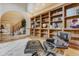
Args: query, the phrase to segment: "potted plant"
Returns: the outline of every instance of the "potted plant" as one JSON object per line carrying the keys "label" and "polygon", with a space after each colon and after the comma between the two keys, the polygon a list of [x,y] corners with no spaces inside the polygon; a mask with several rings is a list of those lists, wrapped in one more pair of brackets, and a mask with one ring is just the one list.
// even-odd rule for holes
{"label": "potted plant", "polygon": [[24,18],[22,21],[22,28],[24,28],[23,33],[24,34],[26,34],[26,20]]}

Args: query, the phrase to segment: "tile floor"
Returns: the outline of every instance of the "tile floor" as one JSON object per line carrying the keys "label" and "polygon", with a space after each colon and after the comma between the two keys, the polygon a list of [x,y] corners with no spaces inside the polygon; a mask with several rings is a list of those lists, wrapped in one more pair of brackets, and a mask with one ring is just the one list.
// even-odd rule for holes
{"label": "tile floor", "polygon": [[24,50],[27,42],[29,40],[26,40],[30,38],[28,38],[26,39],[18,40],[10,42],[2,43],[0,45],[0,56],[9,56],[7,55],[12,56],[23,56],[27,54],[24,54]]}

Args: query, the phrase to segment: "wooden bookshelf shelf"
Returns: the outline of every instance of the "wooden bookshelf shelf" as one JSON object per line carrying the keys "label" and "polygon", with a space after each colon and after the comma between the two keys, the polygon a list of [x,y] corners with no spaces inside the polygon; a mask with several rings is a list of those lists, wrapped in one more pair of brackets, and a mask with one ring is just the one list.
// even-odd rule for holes
{"label": "wooden bookshelf shelf", "polygon": [[65,19],[70,19],[70,20],[74,18],[79,18],[79,15],[75,15],[73,16],[65,17]]}
{"label": "wooden bookshelf shelf", "polygon": [[[61,6],[59,6],[46,12],[40,14],[31,18],[31,28],[30,32],[33,33],[30,35],[36,35],[34,36],[39,35],[41,37],[53,37],[55,34],[56,33],[59,31],[63,31],[72,33],[73,34],[78,34],[79,34],[79,28],[72,28],[70,27],[71,23],[71,22],[68,21],[71,20],[69,21],[73,20],[75,18],[79,18],[79,10],[78,12],[79,8],[79,3],[70,3],[68,4],[64,4]],[[74,35],[72,37],[72,39],[77,38],[75,39],[79,39],[78,37],[79,35],[77,37],[75,36],[74,38]],[[72,12],[73,9],[75,11]],[[73,12],[77,12],[75,14]],[[77,11],[75,10],[78,9]]]}
{"label": "wooden bookshelf shelf", "polygon": [[58,21],[52,21],[52,23],[59,23],[63,21],[60,20]]}
{"label": "wooden bookshelf shelf", "polygon": [[67,29],[69,28],[64,28],[64,30],[66,30],[77,31],[78,30],[79,32],[79,28],[73,28]]}
{"label": "wooden bookshelf shelf", "polygon": [[62,12],[61,14],[52,15],[51,18],[62,16]]}
{"label": "wooden bookshelf shelf", "polygon": [[78,38],[79,40],[79,34],[71,34],[71,37],[74,38]]}
{"label": "wooden bookshelf shelf", "polygon": [[55,30],[53,31],[59,30],[63,30],[60,28],[53,28],[49,30]]}

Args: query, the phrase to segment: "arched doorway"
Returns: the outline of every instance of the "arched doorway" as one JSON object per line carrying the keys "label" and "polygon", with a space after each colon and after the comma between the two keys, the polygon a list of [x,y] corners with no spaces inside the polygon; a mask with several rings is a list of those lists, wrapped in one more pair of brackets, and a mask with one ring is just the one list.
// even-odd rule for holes
{"label": "arched doorway", "polygon": [[[20,12],[14,11],[7,11],[9,12],[5,12],[1,17],[1,26],[0,27],[3,26],[5,28],[1,28],[2,30],[2,34],[5,33],[11,35],[15,35],[26,34],[23,32],[27,32],[24,30],[26,26],[26,21],[22,14]],[[23,23],[24,23],[24,24],[23,25]]]}

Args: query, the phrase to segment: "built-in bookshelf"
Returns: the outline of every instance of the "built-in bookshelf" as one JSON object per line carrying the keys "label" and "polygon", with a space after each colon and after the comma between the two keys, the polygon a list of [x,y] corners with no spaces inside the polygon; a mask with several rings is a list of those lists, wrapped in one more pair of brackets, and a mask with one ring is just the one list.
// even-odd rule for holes
{"label": "built-in bookshelf", "polygon": [[[64,15],[65,13],[64,22],[65,20],[64,25],[64,31],[69,32],[70,32],[72,36],[71,39],[76,39],[74,40],[79,39],[78,37],[77,37],[79,34],[79,3],[73,3],[71,4],[70,4],[64,7],[65,9]],[[77,36],[76,36],[76,35],[77,35]]]}
{"label": "built-in bookshelf", "polygon": [[60,8],[50,11],[50,28],[54,29],[52,28],[58,29],[58,28],[62,29],[63,28],[62,24],[63,26],[63,20],[62,15],[63,17],[63,11],[61,6]]}
{"label": "built-in bookshelf", "polygon": [[41,37],[47,38],[48,36],[48,29],[41,29]]}
{"label": "built-in bookshelf", "polygon": [[31,28],[35,28],[35,18],[32,18],[31,21]]}
{"label": "built-in bookshelf", "polygon": [[42,13],[41,19],[42,17],[41,22],[41,27],[44,28],[49,28],[49,13],[48,12],[43,14]]}
{"label": "built-in bookshelf", "polygon": [[49,32],[49,37],[52,38],[54,38],[52,37],[58,34],[56,33],[63,30],[60,29],[56,30],[58,29],[54,30],[56,29],[50,29]]}
{"label": "built-in bookshelf", "polygon": [[40,20],[40,15],[36,17],[35,20],[35,28],[40,28],[41,25],[39,24],[41,23]]}
{"label": "built-in bookshelf", "polygon": [[40,29],[35,29],[35,36],[41,37],[40,36]]}
{"label": "built-in bookshelf", "polygon": [[30,31],[31,31],[30,33],[33,37],[35,33],[35,29],[32,29],[31,27]]}
{"label": "built-in bookshelf", "polygon": [[[63,31],[72,33],[74,35],[77,35],[75,34],[79,35],[79,3],[72,3],[68,4],[64,4],[55,8],[52,9],[46,12],[40,14],[31,18],[31,28],[30,32],[33,34],[30,34],[34,36],[45,37],[52,37],[59,31]],[[75,39],[74,38],[79,39],[78,37],[76,38],[77,37],[75,36],[71,39]]]}

